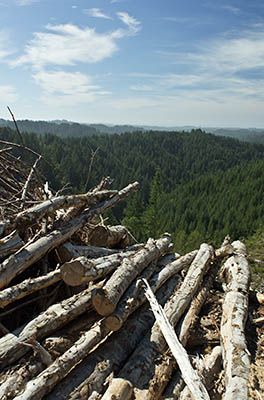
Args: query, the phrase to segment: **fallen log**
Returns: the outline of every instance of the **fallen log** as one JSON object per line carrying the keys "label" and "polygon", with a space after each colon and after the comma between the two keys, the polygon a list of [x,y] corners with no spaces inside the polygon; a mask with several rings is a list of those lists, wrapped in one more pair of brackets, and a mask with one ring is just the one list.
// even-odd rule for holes
{"label": "fallen log", "polygon": [[225,263],[223,267],[222,274],[226,283],[221,324],[221,347],[222,345],[226,390],[224,396],[224,400],[238,399],[248,399],[249,394],[248,390],[250,359],[245,336],[244,329],[248,313],[248,301],[250,278],[250,269],[246,257],[246,248],[241,242],[237,241],[232,243],[236,254],[229,258]]}
{"label": "fallen log", "polygon": [[119,266],[124,258],[132,256],[136,251],[128,251],[94,259],[92,260],[82,256],[73,259],[65,263],[61,267],[61,274],[63,281],[67,284],[71,286],[77,286],[95,280],[99,279],[106,276]]}
{"label": "fallen log", "polygon": [[0,308],[4,308],[9,304],[26,296],[37,291],[52,285],[57,282],[61,280],[61,274],[60,270],[56,270],[42,276],[35,278],[30,278],[14,286],[5,289],[0,292]]}
{"label": "fallen log", "polygon": [[11,255],[8,259],[4,260],[0,265],[0,288],[6,287],[12,279],[22,272],[42,257],[49,251],[55,248],[67,240],[77,231],[96,215],[101,214],[113,206],[123,198],[138,189],[138,183],[136,182],[133,184],[129,185],[111,198],[103,202],[98,204],[71,221],[64,224],[60,229],[56,230],[25,246],[22,250],[18,251],[15,255]]}
{"label": "fallen log", "polygon": [[0,240],[0,259],[2,259],[6,257],[20,249],[24,244],[24,243],[17,232],[15,231],[14,231],[7,236],[1,239]]}
{"label": "fallen log", "polygon": [[42,340],[44,337],[49,335],[65,325],[83,313],[91,310],[91,288],[84,291],[75,295],[70,298],[65,300],[58,304],[54,304],[23,327],[19,328],[12,333],[7,334],[0,339],[0,367],[1,369],[10,364],[11,364],[27,353],[30,349],[23,343],[28,341],[34,334],[38,340]]}
{"label": "fallen log", "polygon": [[[88,356],[83,362],[78,365],[77,364],[78,360],[74,360],[75,355],[75,351],[71,353],[69,351],[68,358],[73,357],[72,362],[77,365],[71,373],[68,378],[70,383],[63,381],[61,385],[57,385],[47,399],[50,400],[59,396],[63,396],[72,400],[74,398],[79,399],[80,393],[85,392],[87,396],[96,390],[102,393],[103,389],[104,380],[115,371],[117,371],[138,344],[143,336],[154,322],[154,317],[151,311],[145,308],[139,315],[133,314],[120,331],[114,333],[102,344],[91,353]],[[96,324],[92,329],[94,332],[93,336],[89,335],[85,345],[86,346],[86,356],[93,346],[101,341],[109,331],[105,326],[104,320],[100,321],[101,329]],[[173,277],[171,280],[160,288],[157,295],[162,304],[168,299],[173,292],[178,277]],[[57,377],[57,372],[54,368],[55,377],[52,377],[54,373],[50,369],[51,375],[47,370],[48,381],[50,386],[48,391],[52,390],[54,378],[57,383],[63,378]],[[69,365],[68,373],[72,367],[70,363],[66,365],[64,361],[60,357],[57,361],[58,368],[63,365],[64,374]],[[83,383],[83,377],[84,374],[88,377]],[[81,385],[72,393],[72,388]],[[39,398],[40,392],[34,392]],[[46,386],[41,383],[41,390],[45,390],[42,386]],[[88,341],[93,337],[93,343]],[[88,334],[83,335],[83,340]]]}
{"label": "fallen log", "polygon": [[133,392],[133,387],[131,383],[127,380],[119,378],[114,378],[111,383],[111,384],[105,394],[103,395],[102,400],[110,400],[114,399],[123,400],[127,400],[131,399]]}
{"label": "fallen log", "polygon": [[[106,318],[106,324],[111,331],[115,331],[119,329],[127,318],[130,313],[135,311],[138,307],[144,303],[145,299],[144,291],[142,287],[140,291],[138,287],[141,278],[149,279],[148,272],[147,274],[139,277],[137,281],[132,283],[129,288],[119,302],[115,310],[111,315]],[[194,251],[181,257],[170,263],[165,266],[162,270],[158,272],[150,279],[149,283],[151,288],[154,293],[170,278],[192,262],[198,251]],[[164,259],[160,262],[164,265]]]}
{"label": "fallen log", "polygon": [[150,238],[145,247],[134,255],[123,260],[120,266],[112,275],[102,289],[96,290],[92,293],[92,303],[98,313],[105,316],[110,315],[115,309],[118,302],[131,283],[144,269],[148,264],[157,259],[163,254],[166,253],[171,242],[171,238],[169,234],[164,234],[161,239],[155,241]]}
{"label": "fallen log", "polygon": [[[164,353],[167,347],[166,342],[161,332],[157,323],[155,323],[152,328],[150,335],[145,335],[140,344],[123,368],[118,376],[130,381],[135,388],[135,396],[140,394],[141,397],[143,391],[149,387],[149,383],[155,372],[155,360],[160,354]],[[180,287],[166,304],[165,309],[166,314],[171,324],[175,326],[191,301],[193,296],[194,295],[210,265],[213,255],[213,248],[205,244],[202,244],[196,256],[188,270],[186,277]]]}
{"label": "fallen log", "polygon": [[134,239],[127,229],[123,225],[111,226],[98,225],[94,229],[89,230],[88,240],[89,244],[93,246],[101,247],[114,248],[118,248],[122,249],[127,247],[135,243]]}

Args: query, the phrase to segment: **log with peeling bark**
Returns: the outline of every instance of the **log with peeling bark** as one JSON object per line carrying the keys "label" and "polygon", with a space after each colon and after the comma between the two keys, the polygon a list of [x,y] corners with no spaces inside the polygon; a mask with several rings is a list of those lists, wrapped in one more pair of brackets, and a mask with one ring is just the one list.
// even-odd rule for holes
{"label": "log with peeling bark", "polygon": [[[166,342],[161,332],[156,322],[151,329],[151,333],[145,336],[140,344],[123,368],[118,377],[130,380],[134,387],[135,396],[143,399],[147,399],[147,394],[146,389],[148,389],[150,380],[151,380],[155,371],[155,360],[158,356],[166,351]],[[175,326],[188,306],[202,281],[203,277],[208,270],[213,257],[213,248],[207,244],[202,244],[195,258],[192,263],[182,284],[165,306],[165,312],[171,324]]]}
{"label": "log with peeling bark", "polygon": [[164,234],[161,239],[156,240],[149,239],[145,247],[132,256],[124,259],[120,266],[112,275],[103,288],[94,291],[92,297],[92,303],[98,313],[105,316],[110,315],[115,309],[117,304],[124,293],[134,279],[146,268],[148,264],[158,259],[162,255],[167,252],[171,243],[171,236],[168,234]]}
{"label": "log with peeling bark", "polygon": [[[145,297],[143,288],[139,289],[139,283],[141,278],[149,279],[148,271],[145,275],[143,270],[143,275],[140,276],[137,281],[134,282],[125,293],[118,304],[115,310],[111,315],[106,318],[106,324],[111,330],[115,331],[119,329],[127,318],[130,313],[133,312],[146,300]],[[186,255],[178,258],[175,261],[171,262],[165,266],[150,279],[150,286],[154,293],[161,287],[163,283],[176,274],[182,269],[187,266],[190,265],[197,253],[197,251],[194,251]],[[164,259],[160,262],[164,264]]]}
{"label": "log with peeling bark", "polygon": [[105,277],[109,274],[115,269],[119,267],[121,263],[124,258],[132,256],[136,251],[129,251],[110,255],[104,257],[100,257],[95,259],[89,259],[85,257],[81,256],[73,259],[65,263],[61,267],[61,274],[63,281],[67,284],[71,286],[77,286],[95,280]]}
{"label": "log with peeling bark", "polygon": [[122,249],[129,246],[130,246],[136,242],[130,233],[125,227],[121,225],[111,226],[98,225],[89,232],[88,240],[90,245],[97,246],[97,247],[118,248]]}
{"label": "log with peeling bark", "polygon": [[14,286],[12,286],[1,291],[0,292],[0,308],[4,308],[9,304],[41,289],[46,288],[61,280],[61,274],[60,270],[55,270],[45,275],[35,278],[30,278]]}
{"label": "log with peeling bark", "polygon": [[223,267],[222,274],[225,280],[226,285],[221,324],[221,342],[223,354],[225,377],[226,390],[224,396],[224,400],[239,399],[248,399],[249,394],[248,390],[250,359],[245,336],[244,329],[248,313],[248,301],[250,278],[250,268],[246,256],[246,248],[241,242],[237,241],[232,243],[236,253],[226,261]]}
{"label": "log with peeling bark", "polygon": [[20,249],[24,244],[23,240],[20,238],[19,234],[15,231],[14,231],[7,236],[1,239],[0,240],[0,259],[2,259],[6,257]]}
{"label": "log with peeling bark", "polygon": [[60,303],[52,305],[45,311],[36,317],[24,326],[0,338],[0,367],[1,369],[10,364],[11,364],[27,353],[30,350],[23,343],[29,340],[32,335],[36,335],[36,339],[40,340],[54,332],[83,313],[91,310],[91,288],[75,295],[68,299],[64,300]]}
{"label": "log with peeling bark", "polygon": [[102,214],[126,196],[137,190],[138,186],[137,182],[133,183],[120,191],[113,197],[105,201],[94,206],[80,216],[62,225],[62,227],[40,238],[34,242],[27,245],[21,250],[14,255],[11,256],[0,264],[0,288],[6,287],[12,279],[22,272],[45,255],[49,251],[55,248],[70,238],[74,233],[80,229],[96,215]]}

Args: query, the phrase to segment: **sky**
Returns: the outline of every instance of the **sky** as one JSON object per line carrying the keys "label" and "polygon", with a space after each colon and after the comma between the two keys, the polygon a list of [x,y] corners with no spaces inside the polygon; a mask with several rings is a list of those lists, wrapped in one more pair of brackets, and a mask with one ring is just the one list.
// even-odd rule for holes
{"label": "sky", "polygon": [[9,106],[17,119],[46,120],[67,120],[84,123],[126,124],[161,126],[178,126],[264,128],[264,0],[0,0],[0,118],[11,119],[7,106]]}

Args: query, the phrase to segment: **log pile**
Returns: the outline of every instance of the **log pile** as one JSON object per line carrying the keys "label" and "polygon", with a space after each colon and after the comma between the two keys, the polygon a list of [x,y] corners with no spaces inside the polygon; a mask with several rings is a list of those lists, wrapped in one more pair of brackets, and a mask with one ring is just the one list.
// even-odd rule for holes
{"label": "log pile", "polygon": [[[250,270],[244,244],[239,241],[232,242],[228,236],[219,249],[204,243],[196,250],[184,255],[174,254],[171,234],[165,233],[159,238],[149,238],[146,243],[138,243],[124,226],[106,226],[102,215],[139,188],[137,181],[118,191],[109,189],[110,179],[104,179],[94,188],[84,194],[72,195],[59,195],[51,192],[36,169],[37,160],[30,168],[10,154],[13,145],[5,143],[0,155],[1,178],[0,183],[1,202],[0,241],[0,400],[18,399],[100,399],[105,400],[154,399],[256,399],[264,396],[264,382],[255,371],[254,362],[261,350],[261,341],[257,342],[257,333],[263,333],[263,317],[260,296],[250,292]],[[252,350],[253,330],[258,347]]]}

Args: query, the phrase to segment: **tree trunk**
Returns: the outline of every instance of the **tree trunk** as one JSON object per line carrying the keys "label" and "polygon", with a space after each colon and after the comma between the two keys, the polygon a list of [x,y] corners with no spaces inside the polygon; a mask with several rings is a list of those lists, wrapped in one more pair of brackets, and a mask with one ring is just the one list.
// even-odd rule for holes
{"label": "tree trunk", "polygon": [[249,394],[248,389],[250,360],[245,337],[244,329],[248,313],[248,299],[250,279],[250,269],[246,257],[246,251],[245,247],[242,243],[237,241],[232,243],[235,250],[236,254],[228,259],[224,264],[222,274],[225,279],[226,285],[221,324],[221,342],[223,355],[225,375],[226,391],[224,395],[224,400],[241,399],[248,399]]}
{"label": "tree trunk", "polygon": [[113,226],[108,226],[98,225],[93,229],[89,232],[88,239],[89,244],[93,246],[101,247],[114,248],[118,248],[122,249],[131,245],[136,242],[131,235],[125,227],[121,225]]}
{"label": "tree trunk", "polygon": [[24,245],[24,243],[17,232],[15,231],[14,231],[7,236],[1,239],[0,240],[0,259],[4,258],[15,252],[19,249]]}
{"label": "tree trunk", "polygon": [[115,254],[90,260],[87,258],[82,256],[71,260],[65,263],[61,266],[61,276],[65,283],[71,286],[77,286],[106,276],[111,273],[114,269],[118,268],[124,258],[132,256],[136,251],[132,251],[130,252],[124,252]]}
{"label": "tree trunk", "polygon": [[82,215],[65,224],[58,230],[56,230],[25,246],[22,250],[18,251],[15,255],[11,255],[8,259],[4,260],[0,265],[0,289],[7,286],[11,280],[45,255],[49,251],[60,245],[68,239],[88,222],[96,215],[101,214],[113,206],[123,198],[138,189],[138,183],[136,182],[133,184],[129,185],[111,198],[103,202],[98,204],[82,214]]}
{"label": "tree trunk", "polygon": [[0,308],[3,308],[9,304],[30,294],[47,287],[61,280],[61,274],[60,270],[56,270],[42,276],[35,278],[30,278],[14,286],[5,289],[0,292]]}
{"label": "tree trunk", "polygon": [[169,234],[164,234],[162,238],[155,241],[153,239],[149,240],[145,247],[129,258],[125,258],[120,266],[112,275],[102,289],[95,290],[92,295],[92,303],[98,313],[106,316],[111,314],[115,309],[118,302],[131,283],[143,270],[151,262],[159,258],[162,254],[166,253],[171,242],[171,238]]}
{"label": "tree trunk", "polygon": [[[139,289],[139,283],[141,278],[149,279],[147,268],[146,270],[147,272],[145,276],[144,271],[137,281],[133,282],[123,296],[117,306],[115,310],[111,315],[106,318],[106,324],[111,330],[115,331],[119,329],[127,318],[130,313],[135,311],[146,300],[143,288]],[[184,256],[183,256],[168,264],[160,271],[155,274],[149,281],[151,288],[155,294],[159,287],[171,277],[176,274],[182,269],[187,266],[192,262],[194,258],[198,251],[194,251]],[[161,261],[164,263],[164,260]]]}
{"label": "tree trunk", "polygon": [[29,340],[32,335],[36,335],[36,339],[40,340],[63,326],[83,313],[91,310],[91,290],[88,289],[65,300],[60,303],[52,305],[46,310],[23,327],[19,328],[12,333],[6,334],[4,337],[0,338],[0,367],[2,368],[16,361],[30,350],[29,348],[22,343]]}
{"label": "tree trunk", "polygon": [[[130,380],[136,389],[142,391],[148,388],[151,379],[155,372],[155,359],[167,349],[166,342],[161,332],[157,323],[155,323],[152,328],[150,335],[146,335],[127,363],[123,368],[119,375],[119,377]],[[202,244],[195,258],[192,263],[182,284],[178,290],[174,294],[172,298],[165,304],[165,312],[171,324],[175,326],[191,301],[192,298],[195,293],[208,269],[213,256],[213,251],[212,247],[205,244]]]}

